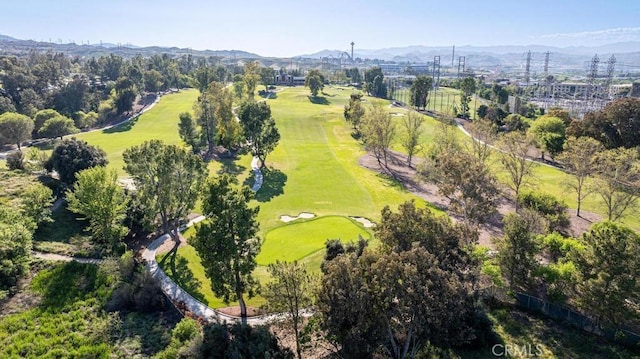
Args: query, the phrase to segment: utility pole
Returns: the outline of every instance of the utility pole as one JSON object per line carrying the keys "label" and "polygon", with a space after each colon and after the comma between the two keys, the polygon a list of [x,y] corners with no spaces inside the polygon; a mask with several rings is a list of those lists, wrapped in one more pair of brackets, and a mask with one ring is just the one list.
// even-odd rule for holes
{"label": "utility pole", "polygon": [[460,78],[461,72],[464,76],[465,67],[465,63],[466,59],[465,56],[460,56],[459,58],[458,65],[458,69],[457,78]]}

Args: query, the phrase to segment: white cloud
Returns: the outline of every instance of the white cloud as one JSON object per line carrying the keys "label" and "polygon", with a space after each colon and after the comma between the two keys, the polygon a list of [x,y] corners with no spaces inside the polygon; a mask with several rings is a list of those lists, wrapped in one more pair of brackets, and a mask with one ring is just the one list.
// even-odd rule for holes
{"label": "white cloud", "polygon": [[559,33],[543,35],[533,37],[534,39],[553,42],[556,43],[564,43],[576,45],[580,45],[577,42],[585,41],[592,45],[620,42],[633,41],[640,41],[640,27],[622,27],[618,28],[614,28],[601,30],[569,33]]}

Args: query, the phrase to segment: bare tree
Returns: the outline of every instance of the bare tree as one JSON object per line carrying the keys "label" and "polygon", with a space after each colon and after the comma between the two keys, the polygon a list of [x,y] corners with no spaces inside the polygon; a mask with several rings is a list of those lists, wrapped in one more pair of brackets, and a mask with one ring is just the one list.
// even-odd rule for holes
{"label": "bare tree", "polygon": [[615,221],[623,217],[627,211],[634,208],[640,194],[640,170],[637,150],[633,149],[618,148],[604,151],[596,156],[596,160],[597,176],[595,186],[595,191],[599,194],[607,209],[607,216],[609,221]]}
{"label": "bare tree", "polygon": [[395,125],[392,120],[391,116],[383,106],[379,104],[374,104],[364,117],[363,136],[366,149],[372,151],[380,165],[383,159],[384,162],[384,166],[387,167],[388,154],[391,144],[395,136]]}
{"label": "bare tree", "polygon": [[589,137],[569,137],[565,144],[565,148],[559,159],[566,167],[570,176],[564,183],[565,187],[575,192],[577,196],[577,216],[580,217],[580,213],[582,201],[590,194],[594,188],[586,185],[587,180],[596,170],[595,161],[596,155],[604,149],[603,145],[598,141]]}
{"label": "bare tree", "polygon": [[498,144],[501,151],[501,162],[508,175],[509,185],[514,192],[515,198],[515,203],[516,211],[518,208],[517,198],[522,187],[533,174],[533,170],[535,163],[526,157],[529,147],[529,142],[526,136],[518,132],[511,132],[502,136]]}
{"label": "bare tree", "polygon": [[479,161],[483,165],[487,165],[491,154],[493,150],[492,146],[495,142],[497,138],[497,128],[493,123],[487,120],[477,119],[472,122],[469,127],[469,131],[473,138],[469,145],[467,145],[467,151],[473,154]]}
{"label": "bare tree", "polygon": [[418,148],[420,135],[422,134],[423,130],[422,125],[424,121],[424,117],[413,111],[409,111],[406,116],[403,117],[402,123],[405,130],[405,135],[402,139],[402,145],[407,152],[408,156],[408,166],[411,167],[412,161],[413,156]]}

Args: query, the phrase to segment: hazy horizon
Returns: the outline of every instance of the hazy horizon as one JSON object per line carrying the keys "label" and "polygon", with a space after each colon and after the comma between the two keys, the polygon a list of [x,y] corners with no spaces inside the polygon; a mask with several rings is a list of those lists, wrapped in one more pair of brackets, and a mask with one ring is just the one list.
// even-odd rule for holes
{"label": "hazy horizon", "polygon": [[619,42],[640,41],[640,29],[637,25],[637,16],[640,12],[640,2],[620,1],[610,3],[597,0],[540,1],[536,4],[490,0],[485,2],[461,1],[446,7],[439,2],[411,0],[400,4],[392,4],[378,0],[341,2],[336,0],[328,0],[309,5],[290,0],[225,2],[185,1],[178,3],[166,0],[129,2],[122,0],[115,0],[105,4],[71,0],[60,3],[30,0],[4,4],[0,17],[0,34],[22,39],[81,44],[117,43],[139,46],[154,46],[192,48],[196,50],[242,50],[263,56],[288,57],[318,52],[326,49],[348,51],[353,40],[356,49],[366,50],[410,46],[519,46],[536,45],[562,47],[596,46]]}

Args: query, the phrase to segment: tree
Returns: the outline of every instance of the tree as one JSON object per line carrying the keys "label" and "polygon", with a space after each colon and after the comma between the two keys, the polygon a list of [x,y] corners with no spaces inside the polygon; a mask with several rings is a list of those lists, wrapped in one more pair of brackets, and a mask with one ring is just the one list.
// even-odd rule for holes
{"label": "tree", "polygon": [[39,183],[36,183],[26,189],[24,193],[21,196],[22,201],[21,206],[21,212],[25,218],[29,218],[30,226],[35,230],[41,223],[52,222],[50,208],[53,202],[53,193],[51,189]]}
{"label": "tree", "polygon": [[345,73],[348,78],[350,79],[350,83],[353,84],[359,85],[362,81],[359,69],[356,67],[348,69],[345,69]]}
{"label": "tree", "polygon": [[121,77],[123,78],[119,78],[115,86],[115,104],[117,113],[122,113],[131,111],[133,107],[133,103],[136,97],[137,90],[133,81],[129,78]]}
{"label": "tree", "polygon": [[424,121],[423,117],[417,113],[413,111],[409,111],[406,116],[402,117],[402,122],[405,132],[401,143],[404,148],[407,152],[407,158],[408,166],[411,167],[412,163],[412,158],[418,148],[419,142],[420,137],[423,131],[422,125]]}
{"label": "tree", "polygon": [[530,126],[529,120],[525,117],[521,115],[517,114],[508,114],[505,119],[505,124],[509,131],[515,131],[526,132]]}
{"label": "tree", "polygon": [[179,240],[177,230],[194,207],[202,184],[206,177],[206,167],[202,160],[197,156],[176,145],[167,145],[158,140],[152,140],[125,150],[123,154],[125,164],[124,169],[133,179],[136,190],[136,198],[148,212],[144,215],[152,221],[156,218],[160,218],[162,231],[170,235],[178,246]]}
{"label": "tree", "polygon": [[[203,326],[203,336],[202,343],[199,347],[199,353],[187,353],[186,358],[252,358],[291,359],[295,356],[288,348],[281,347],[278,343],[278,338],[270,332],[269,327],[265,326],[250,326],[237,323],[232,325],[224,323],[210,323]],[[175,355],[168,355],[167,358],[175,358]]]}
{"label": "tree", "polygon": [[580,213],[582,201],[591,193],[593,188],[586,185],[588,179],[595,171],[595,165],[596,155],[605,149],[600,142],[590,137],[569,137],[565,143],[564,150],[559,157],[559,161],[563,163],[567,169],[571,179],[567,179],[563,184],[576,193],[577,207],[577,216],[580,217]]}
{"label": "tree", "polygon": [[67,135],[78,133],[79,131],[75,126],[74,121],[68,118],[63,116],[52,118],[46,121],[39,130],[38,135],[45,138],[55,138],[60,137],[60,139]]}
{"label": "tree", "polygon": [[37,135],[40,129],[44,124],[44,123],[53,118],[63,117],[62,115],[56,111],[52,109],[46,109],[39,111],[35,114],[34,119],[34,126],[33,131],[34,135]]}
{"label": "tree", "polygon": [[[522,187],[533,173],[534,162],[526,158],[529,147],[525,135],[517,132],[511,132],[506,134],[502,135],[498,145],[501,151],[500,156],[501,162],[508,175],[509,185],[513,190],[515,194],[514,198],[517,199]],[[516,199],[516,211],[518,206]]]}
{"label": "tree", "polygon": [[391,144],[395,136],[395,124],[392,120],[391,116],[383,106],[375,103],[366,114],[363,123],[362,130],[365,148],[373,153],[379,164],[382,164],[381,160],[384,160],[384,165],[387,166],[388,154]]}
{"label": "tree", "polygon": [[0,280],[0,298],[4,298],[7,291],[11,291],[20,277],[27,273],[31,256],[32,238],[32,231],[29,227],[16,211],[11,211],[8,207],[0,206],[0,249]]}
{"label": "tree", "polygon": [[313,97],[316,97],[320,91],[324,88],[324,81],[325,81],[324,77],[319,70],[313,69],[306,74],[305,80],[305,86],[309,88]]}
{"label": "tree", "polygon": [[497,128],[494,124],[487,120],[479,119],[475,119],[469,126],[469,131],[472,136],[472,140],[467,148],[467,152],[472,153],[481,164],[486,166],[493,151],[493,146],[497,138]]}
{"label": "tree", "polygon": [[430,90],[433,84],[433,78],[421,75],[420,75],[412,83],[410,88],[411,98],[410,102],[413,107],[417,109],[425,109],[428,101],[427,101]]}
{"label": "tree", "polygon": [[126,215],[128,199],[124,192],[124,188],[118,184],[116,171],[114,169],[108,170],[104,166],[99,166],[80,171],[77,175],[77,180],[72,189],[67,191],[66,195],[69,211],[83,215],[89,222],[89,228],[92,233],[92,237],[98,242],[108,244],[112,250],[116,249],[120,240],[127,232],[127,228],[122,223]]}
{"label": "tree", "polygon": [[352,93],[350,96],[349,104],[345,106],[344,113],[345,120],[351,124],[355,133],[358,134],[360,133],[360,126],[362,119],[365,114],[365,109],[362,103],[362,93]]}
{"label": "tree", "polygon": [[371,357],[372,353],[381,350],[393,358],[411,358],[427,343],[438,346],[452,346],[466,344],[474,335],[473,323],[476,315],[472,285],[468,285],[478,268],[466,248],[467,233],[459,227],[454,227],[448,218],[436,217],[427,209],[417,209],[412,201],[401,205],[398,213],[392,213],[388,207],[383,208],[381,225],[376,228],[376,234],[383,244],[380,254],[366,251],[360,256],[352,255],[340,255],[325,264],[323,283],[318,294],[317,306],[321,316],[321,326],[327,333],[326,337],[337,346],[340,356],[348,358]]}
{"label": "tree", "polygon": [[274,72],[272,68],[268,67],[261,67],[260,70],[260,78],[262,83],[265,87],[265,91],[268,91],[268,86],[273,84],[274,82]]}
{"label": "tree", "polygon": [[634,98],[622,98],[610,102],[600,111],[585,114],[584,119],[572,121],[567,131],[569,135],[576,137],[586,136],[591,137],[603,143],[605,147],[610,149],[619,147],[632,148],[640,145],[640,99]]}
{"label": "tree", "polygon": [[236,121],[233,112],[233,99],[229,90],[221,83],[213,81],[209,84],[205,93],[200,96],[195,106],[195,116],[199,125],[201,126],[201,134],[204,140],[207,144],[209,153],[212,153],[219,137],[220,127],[224,127],[232,121]]}
{"label": "tree", "polygon": [[248,97],[251,101],[254,97],[256,85],[260,78],[258,63],[254,61],[250,61],[244,64],[244,74],[243,79]]}
{"label": "tree", "polygon": [[269,265],[268,270],[273,280],[267,284],[266,289],[262,294],[267,301],[268,306],[272,311],[279,312],[283,312],[287,314],[291,323],[291,328],[295,336],[296,344],[296,352],[299,359],[302,359],[302,340],[300,331],[300,327],[302,318],[302,311],[313,304],[313,290],[314,278],[308,273],[305,265],[294,262],[290,263],[277,261]]}
{"label": "tree", "polygon": [[75,183],[75,176],[78,171],[97,166],[104,166],[108,163],[105,152],[101,149],[88,144],[86,141],[70,138],[72,139],[66,139],[56,145],[50,157],[45,164],[45,170],[50,171],[55,170],[62,182],[69,185]]}
{"label": "tree", "polygon": [[549,153],[552,159],[559,153],[561,153],[566,139],[565,130],[565,125],[562,119],[545,115],[534,121],[528,131],[528,132],[534,140],[536,147],[540,148],[542,159],[544,159],[545,152]]}
{"label": "tree", "polygon": [[189,112],[184,112],[179,114],[179,118],[178,131],[180,137],[185,143],[191,147],[193,153],[195,154],[199,153],[200,149],[200,144],[198,130],[196,126],[196,123],[193,118]]}
{"label": "tree", "polygon": [[370,96],[381,98],[387,98],[387,90],[386,85],[384,82],[384,76],[382,72],[381,68],[376,66],[369,69],[365,71],[365,89]]}
{"label": "tree", "polygon": [[239,112],[239,119],[246,139],[250,147],[252,155],[258,157],[261,162],[261,168],[264,168],[266,161],[266,156],[275,149],[280,139],[280,135],[275,125],[275,121],[271,116],[271,111],[269,105],[264,102],[247,102],[241,105]]}
{"label": "tree", "polygon": [[566,233],[566,231],[570,225],[569,218],[567,212],[567,204],[552,195],[535,191],[523,191],[517,199],[521,207],[535,212],[542,217],[550,232],[559,232]]}
{"label": "tree", "polygon": [[573,251],[572,255],[579,277],[577,281],[578,303],[591,314],[602,320],[608,321],[617,326],[632,318],[638,318],[637,304],[640,293],[640,284],[637,279],[640,275],[640,259],[637,254],[640,249],[640,237],[630,228],[610,222],[595,223],[589,231],[581,236],[582,248]]}
{"label": "tree", "polygon": [[436,153],[434,157],[427,160],[424,167],[420,171],[421,177],[437,184],[439,193],[449,199],[451,208],[456,213],[462,216],[464,221],[470,224],[482,224],[497,212],[497,200],[500,192],[498,187],[497,180],[488,166],[481,162],[472,154],[461,151],[445,150]]}
{"label": "tree", "polygon": [[638,153],[636,149],[616,148],[597,153],[595,162],[596,168],[595,192],[598,194],[605,205],[607,210],[607,217],[609,221],[615,221],[623,217],[627,211],[634,208],[640,195],[640,165],[638,161]]}
{"label": "tree", "polygon": [[461,117],[468,118],[469,116],[469,104],[471,99],[471,95],[475,92],[476,88],[476,81],[471,77],[465,77],[460,83],[460,88],[462,92],[460,102],[461,100]]}
{"label": "tree", "polygon": [[34,121],[27,116],[13,112],[6,112],[0,115],[0,142],[13,143],[17,144],[19,151],[21,148],[21,143],[31,138],[32,133],[34,126]]}
{"label": "tree", "polygon": [[483,104],[479,106],[478,107],[476,111],[477,114],[480,119],[485,119],[487,115],[489,107],[486,105]]}
{"label": "tree", "polygon": [[216,102],[217,107],[215,112],[218,120],[216,134],[215,138],[218,143],[229,151],[242,143],[242,129],[238,119],[233,112],[233,95],[230,90],[226,89],[218,95]]}
{"label": "tree", "polygon": [[444,270],[455,272],[458,276],[466,281],[470,281],[474,277],[473,268],[477,265],[471,257],[469,249],[477,240],[477,234],[472,231],[465,224],[453,224],[448,216],[437,216],[427,208],[417,208],[414,201],[402,203],[397,207],[399,212],[395,213],[386,205],[381,212],[381,222],[375,229],[376,236],[382,244],[382,252],[399,252],[408,251],[415,247],[422,247],[426,249],[436,257],[439,266]]}
{"label": "tree", "polygon": [[205,271],[206,276],[210,279],[212,291],[226,303],[237,299],[241,310],[242,323],[246,325],[247,310],[244,298],[246,292],[251,299],[259,289],[259,282],[251,275],[256,266],[256,257],[260,251],[261,243],[260,239],[256,237],[259,227],[256,218],[260,207],[249,208],[248,203],[252,197],[252,191],[244,185],[241,189],[231,189],[231,178],[225,174],[216,180],[212,180],[207,183],[204,190],[203,203],[204,214],[209,218],[196,227],[196,234],[191,243],[198,253]]}
{"label": "tree", "polygon": [[516,213],[509,213],[503,218],[504,232],[503,238],[495,238],[494,242],[498,251],[498,261],[502,272],[506,277],[511,287],[526,286],[532,274],[538,266],[537,261],[535,257],[539,250],[534,237],[534,229],[536,225],[527,215],[520,215]]}

